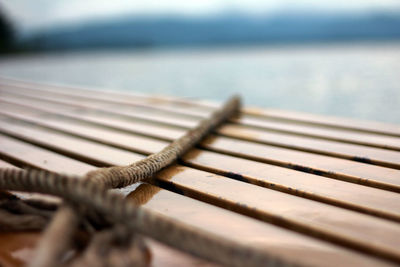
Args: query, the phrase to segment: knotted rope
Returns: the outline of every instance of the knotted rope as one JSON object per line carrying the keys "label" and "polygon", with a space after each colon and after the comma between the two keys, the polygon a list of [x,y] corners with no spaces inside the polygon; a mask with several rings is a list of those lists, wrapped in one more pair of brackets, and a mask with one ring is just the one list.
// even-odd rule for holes
{"label": "knotted rope", "polygon": [[[208,260],[230,266],[287,266],[286,263],[258,248],[237,243],[208,233],[173,220],[154,212],[142,208],[126,200],[121,195],[106,189],[126,186],[150,177],[176,160],[196,144],[211,131],[239,110],[241,100],[237,97],[233,97],[219,110],[213,113],[210,118],[200,122],[198,126],[191,130],[158,153],[151,155],[145,159],[125,167],[119,166],[98,169],[89,173],[83,177],[74,176],[38,170],[0,169],[0,189],[17,191],[34,192],[53,195],[63,198],[65,202],[56,215],[44,235],[45,239],[38,251],[44,254],[52,249],[50,257],[35,262],[46,264],[55,264],[59,258],[57,254],[64,248],[62,245],[49,248],[49,244],[54,243],[56,239],[55,235],[68,225],[77,225],[78,221],[73,218],[79,214],[91,217],[100,215],[113,225],[110,230],[94,237],[92,242],[78,261],[74,261],[72,265],[77,266],[97,262],[105,262],[97,259],[104,249],[104,241],[115,244],[115,240],[122,240],[122,236],[132,237],[134,233],[141,234],[181,250]],[[134,238],[128,238],[124,243],[127,251],[136,257],[127,257],[125,263],[145,265],[140,257],[145,249],[137,249],[141,241]],[[110,260],[123,256],[110,250],[109,256],[110,266],[114,263]],[[67,231],[69,235],[73,233]],[[122,232],[126,234],[116,234]]]}

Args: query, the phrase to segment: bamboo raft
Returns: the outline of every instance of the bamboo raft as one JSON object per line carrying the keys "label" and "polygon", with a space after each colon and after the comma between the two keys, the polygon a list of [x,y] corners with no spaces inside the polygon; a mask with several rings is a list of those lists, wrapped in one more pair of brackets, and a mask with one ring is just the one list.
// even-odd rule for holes
{"label": "bamboo raft", "polygon": [[[387,266],[400,265],[400,126],[371,122],[366,122],[271,109],[242,108],[241,114],[220,127],[199,145],[187,153],[176,163],[162,171],[149,181],[118,190],[126,199],[169,218],[245,245],[253,244],[285,260],[307,266]],[[218,103],[175,98],[82,89],[4,79],[0,79],[0,167],[31,168],[82,175],[99,167],[129,164],[161,150],[219,107]],[[0,233],[0,266],[22,266],[30,261],[40,232],[4,232]],[[211,266],[215,265],[150,239],[145,239],[151,253],[151,266]]]}

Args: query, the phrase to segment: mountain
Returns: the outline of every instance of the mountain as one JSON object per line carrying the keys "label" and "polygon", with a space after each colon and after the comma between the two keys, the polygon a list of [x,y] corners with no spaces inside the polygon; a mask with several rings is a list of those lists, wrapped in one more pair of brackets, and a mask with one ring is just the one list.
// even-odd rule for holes
{"label": "mountain", "polygon": [[400,39],[400,14],[395,13],[391,14],[374,13],[353,15],[347,14],[329,14],[282,13],[272,16],[250,16],[233,14],[216,17],[191,18],[185,17],[126,17],[82,24],[59,27],[44,31],[37,32],[23,39],[22,44],[27,47],[46,50],[100,48],[124,48],[170,46],[198,46],[221,45],[264,44],[344,41],[365,40],[385,40]]}

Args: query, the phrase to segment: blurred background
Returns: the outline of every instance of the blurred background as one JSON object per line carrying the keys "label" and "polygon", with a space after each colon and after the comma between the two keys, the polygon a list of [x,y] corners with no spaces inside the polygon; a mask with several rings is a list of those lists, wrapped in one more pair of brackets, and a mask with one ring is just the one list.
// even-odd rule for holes
{"label": "blurred background", "polygon": [[183,97],[222,100],[232,93],[239,93],[244,97],[246,105],[277,108],[389,122],[400,123],[400,0],[343,0],[330,1],[308,0],[276,0],[266,1],[212,0],[194,1],[172,0],[138,0],[134,1],[122,0],[57,0],[0,0],[0,76],[44,82],[150,93]]}

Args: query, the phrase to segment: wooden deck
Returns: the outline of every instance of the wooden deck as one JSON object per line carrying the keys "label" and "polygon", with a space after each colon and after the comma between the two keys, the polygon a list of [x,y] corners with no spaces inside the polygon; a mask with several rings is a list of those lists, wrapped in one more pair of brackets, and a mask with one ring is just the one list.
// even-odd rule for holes
{"label": "wooden deck", "polygon": [[[239,242],[255,244],[290,261],[310,266],[383,266],[400,264],[400,126],[297,113],[279,110],[244,108],[241,116],[225,124],[198,146],[185,155],[179,162],[159,173],[152,183],[136,185],[120,190],[128,199],[174,219]],[[81,175],[100,166],[126,165],[160,150],[212,112],[219,105],[215,103],[166,97],[155,97],[139,94],[128,94],[63,87],[0,79],[0,167],[35,168]],[[29,259],[40,233],[0,233],[0,266],[21,266]],[[152,266],[209,266],[213,265],[165,246],[155,241],[147,240],[152,253]]]}

